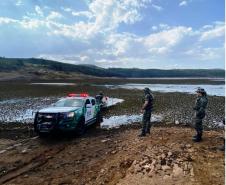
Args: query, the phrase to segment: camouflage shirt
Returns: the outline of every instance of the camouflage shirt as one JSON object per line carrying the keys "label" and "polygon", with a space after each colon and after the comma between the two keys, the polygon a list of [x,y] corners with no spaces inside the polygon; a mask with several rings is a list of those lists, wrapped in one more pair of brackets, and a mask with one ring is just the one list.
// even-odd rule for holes
{"label": "camouflage shirt", "polygon": [[144,109],[147,110],[152,110],[153,106],[153,102],[154,98],[152,94],[146,94],[144,100],[144,101],[148,101],[148,103]]}
{"label": "camouflage shirt", "polygon": [[194,109],[196,112],[196,117],[201,119],[205,117],[205,110],[207,106],[208,102],[208,100],[206,96],[201,96],[197,98],[196,101]]}

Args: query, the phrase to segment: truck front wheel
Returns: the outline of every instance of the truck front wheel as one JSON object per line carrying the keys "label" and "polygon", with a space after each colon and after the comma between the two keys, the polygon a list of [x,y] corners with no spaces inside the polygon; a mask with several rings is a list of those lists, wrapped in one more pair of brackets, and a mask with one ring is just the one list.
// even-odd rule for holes
{"label": "truck front wheel", "polygon": [[86,129],[85,123],[85,119],[83,117],[78,123],[76,127],[76,134],[80,136],[84,134]]}

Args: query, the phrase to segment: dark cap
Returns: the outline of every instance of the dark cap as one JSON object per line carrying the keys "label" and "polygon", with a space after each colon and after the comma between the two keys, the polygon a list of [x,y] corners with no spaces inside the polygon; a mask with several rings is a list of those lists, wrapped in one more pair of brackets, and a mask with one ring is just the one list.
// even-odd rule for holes
{"label": "dark cap", "polygon": [[145,88],[144,89],[145,94],[146,93],[150,93],[152,91],[147,87]]}
{"label": "dark cap", "polygon": [[207,92],[202,88],[199,87],[196,91],[198,93],[202,93],[202,94]]}

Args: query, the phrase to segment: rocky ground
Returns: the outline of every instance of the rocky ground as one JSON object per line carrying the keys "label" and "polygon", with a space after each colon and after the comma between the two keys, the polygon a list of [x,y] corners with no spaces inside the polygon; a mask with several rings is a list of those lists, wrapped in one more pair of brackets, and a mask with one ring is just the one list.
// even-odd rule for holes
{"label": "rocky ground", "polygon": [[0,142],[0,184],[17,185],[44,184],[50,184],[103,185],[107,184],[128,185],[170,184],[179,185],[183,184],[194,185],[194,184],[201,185],[224,184],[224,152],[218,151],[217,147],[223,144],[222,137],[223,133],[219,131],[205,131],[203,142],[199,143],[192,143],[191,138],[194,132],[191,128],[183,127],[170,127],[154,126],[150,135],[143,138],[138,138],[139,126],[129,126],[118,129],[105,130],[90,128],[84,136],[79,138],[73,137],[50,137],[45,139],[41,139],[33,136],[27,139],[18,139],[14,140],[1,137]]}

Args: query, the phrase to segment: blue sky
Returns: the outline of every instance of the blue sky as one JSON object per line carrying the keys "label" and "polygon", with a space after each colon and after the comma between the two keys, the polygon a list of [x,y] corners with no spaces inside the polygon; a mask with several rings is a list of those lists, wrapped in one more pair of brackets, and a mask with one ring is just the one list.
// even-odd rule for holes
{"label": "blue sky", "polygon": [[75,64],[91,64],[103,67],[114,67],[159,68],[163,69],[180,68],[224,68],[225,45],[224,0],[112,0],[15,0],[0,0],[0,56],[11,57],[33,57],[50,59]]}

